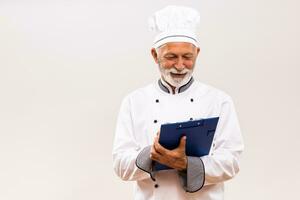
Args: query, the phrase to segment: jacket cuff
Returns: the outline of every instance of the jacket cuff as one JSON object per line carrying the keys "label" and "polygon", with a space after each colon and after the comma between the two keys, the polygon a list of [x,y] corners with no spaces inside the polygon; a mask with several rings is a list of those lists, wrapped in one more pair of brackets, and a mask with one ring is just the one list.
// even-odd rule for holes
{"label": "jacket cuff", "polygon": [[188,192],[193,193],[198,191],[203,187],[205,180],[205,168],[201,158],[188,156],[187,159],[188,160],[187,169],[184,171],[180,171],[178,172],[182,187]]}
{"label": "jacket cuff", "polygon": [[151,158],[150,157],[151,145],[146,147],[138,154],[138,155],[135,163],[137,167],[145,172],[147,172],[150,176],[153,181],[155,181],[154,174],[154,172],[152,170],[153,166],[153,162]]}

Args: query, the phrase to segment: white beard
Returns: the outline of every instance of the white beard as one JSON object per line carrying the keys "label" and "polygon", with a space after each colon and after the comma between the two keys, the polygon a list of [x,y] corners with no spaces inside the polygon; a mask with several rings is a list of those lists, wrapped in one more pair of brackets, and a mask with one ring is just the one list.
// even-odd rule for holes
{"label": "white beard", "polygon": [[[174,68],[166,69],[162,67],[159,64],[159,70],[160,68],[161,75],[165,81],[176,88],[178,88],[188,83],[188,82],[191,78],[192,77],[193,69],[191,70],[185,68],[185,69],[179,72]],[[187,73],[186,74],[183,78],[173,78],[171,75],[171,71],[172,73],[183,74]]]}

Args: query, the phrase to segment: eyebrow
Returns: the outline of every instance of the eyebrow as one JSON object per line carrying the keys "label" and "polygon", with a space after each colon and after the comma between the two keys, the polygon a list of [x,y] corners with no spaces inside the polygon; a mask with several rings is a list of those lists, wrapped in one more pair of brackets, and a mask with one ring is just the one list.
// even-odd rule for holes
{"label": "eyebrow", "polygon": [[193,56],[195,54],[191,53],[187,53],[183,54],[183,56]]}
{"label": "eyebrow", "polygon": [[[179,56],[177,54],[170,52],[168,53],[167,53],[163,56]],[[188,52],[190,53],[185,53],[181,56],[192,56],[195,54]]]}
{"label": "eyebrow", "polygon": [[169,53],[171,52],[167,53],[163,56],[177,56],[177,54],[173,53]]}

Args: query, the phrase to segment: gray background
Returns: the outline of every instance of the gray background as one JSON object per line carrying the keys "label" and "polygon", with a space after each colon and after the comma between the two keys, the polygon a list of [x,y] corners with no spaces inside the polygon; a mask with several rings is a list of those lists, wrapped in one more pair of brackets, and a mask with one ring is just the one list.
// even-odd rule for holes
{"label": "gray background", "polygon": [[132,183],[120,181],[113,172],[111,152],[116,119],[121,100],[129,92],[153,81],[159,77],[159,72],[150,55],[150,48],[154,34],[148,30],[147,19],[153,12],[169,4],[175,4],[192,6],[201,12],[201,24],[199,31],[201,50],[195,73],[196,79],[224,90],[233,97],[238,114],[246,147],[241,162],[241,171],[235,179],[227,182],[225,195],[228,200],[279,199],[296,199],[300,183],[299,128],[299,106],[300,96],[299,65],[300,25],[299,0],[258,0],[246,1],[232,0],[140,1],[136,0],[118,1],[2,1],[0,3],[0,200],[64,200],[129,199],[133,196]]}

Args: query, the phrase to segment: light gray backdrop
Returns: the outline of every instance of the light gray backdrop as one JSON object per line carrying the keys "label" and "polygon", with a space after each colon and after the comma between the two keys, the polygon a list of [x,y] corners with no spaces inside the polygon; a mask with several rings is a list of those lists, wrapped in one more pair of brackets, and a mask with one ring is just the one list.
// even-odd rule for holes
{"label": "light gray backdrop", "polygon": [[299,66],[300,25],[299,0],[254,0],[248,1],[230,0],[140,1],[136,0],[118,1],[93,1],[89,0],[67,1],[27,1],[23,0],[5,1],[1,0],[0,5],[0,200],[71,200],[132,199],[132,184],[118,179],[112,169],[111,151],[116,119],[121,100],[128,92],[145,85],[158,78],[159,73],[150,55],[151,43],[154,35],[148,30],[147,19],[153,12],[169,4],[191,5],[201,12],[201,25],[199,31],[199,37],[201,41],[201,52],[195,73],[195,78],[225,91],[233,97],[240,121],[246,147],[241,162],[241,171],[235,179],[227,182],[225,195],[227,200],[251,200],[256,199],[267,200],[297,199],[300,182],[299,129],[299,110],[300,95]]}

